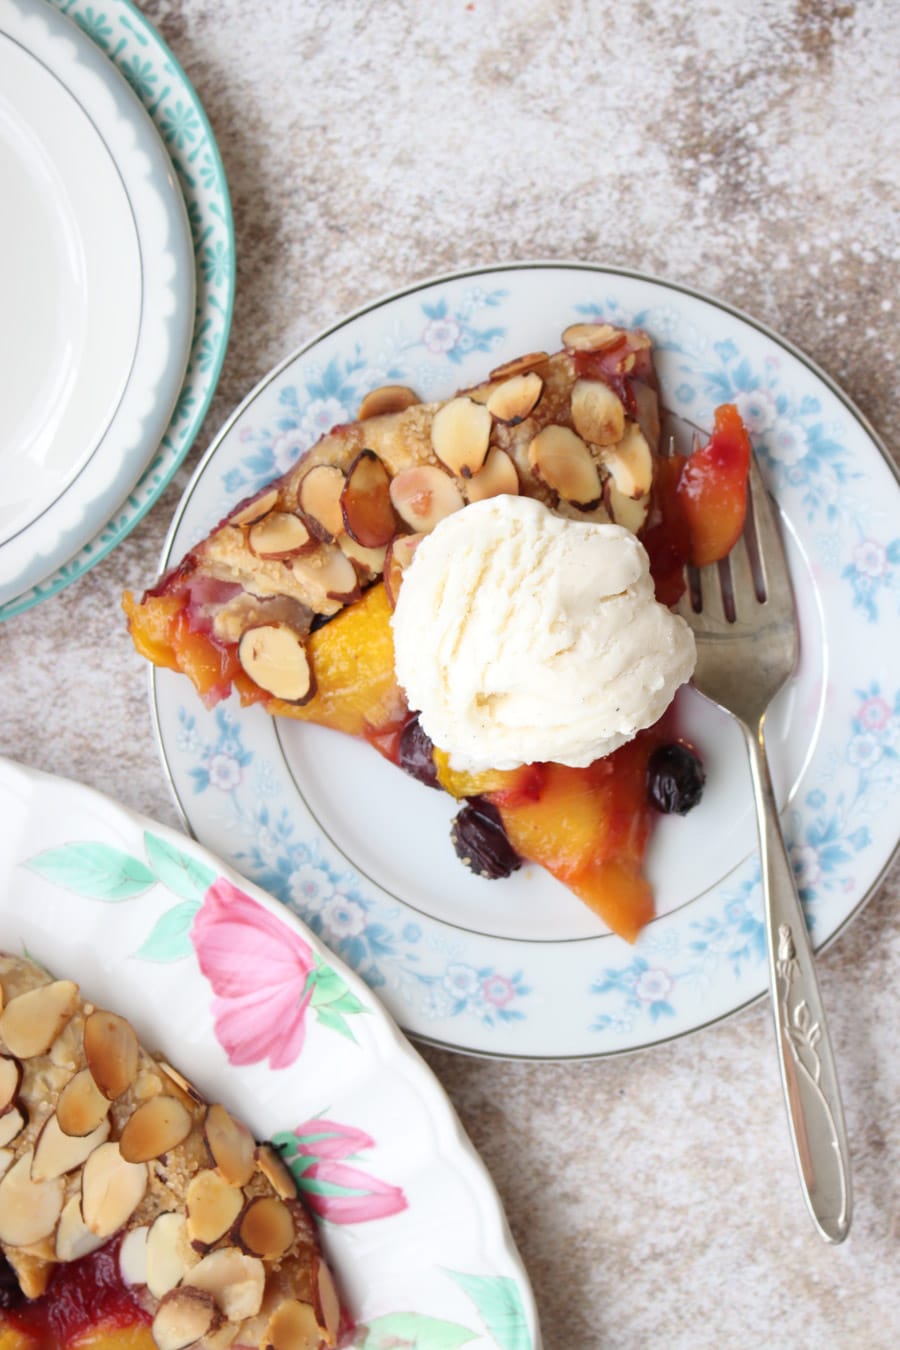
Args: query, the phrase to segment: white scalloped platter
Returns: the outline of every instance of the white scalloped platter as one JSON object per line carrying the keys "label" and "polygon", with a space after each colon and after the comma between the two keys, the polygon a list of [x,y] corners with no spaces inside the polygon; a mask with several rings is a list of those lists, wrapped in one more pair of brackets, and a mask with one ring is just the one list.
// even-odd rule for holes
{"label": "white scalloped platter", "polygon": [[54,973],[77,980],[86,996],[129,1017],[142,1039],[245,1120],[258,1138],[271,1138],[282,1147],[305,1200],[316,1216],[354,1333],[341,1345],[367,1350],[402,1344],[480,1350],[541,1350],[534,1300],[492,1183],[438,1083],[365,985],[292,914],[187,838],[126,811],[95,791],[0,760],[0,949],[30,957]]}
{"label": "white scalloped platter", "polygon": [[[765,949],[750,777],[736,725],[689,689],[679,695],[679,729],[702,750],[708,776],[703,801],[688,817],[660,819],[647,860],[658,911],[633,948],[611,933],[560,884],[533,865],[496,883],[471,875],[457,860],[448,839],[454,802],[402,775],[362,742],[239,707],[236,699],[207,711],[183,677],[157,670],[151,692],[164,759],[184,819],[199,839],[294,910],[376,990],[403,1027],[428,1040],[476,1053],[531,1057],[595,1056],[629,1050],[678,1036],[736,1010],[761,994],[766,985]],[[446,397],[524,351],[556,349],[568,323],[599,318],[649,330],[665,402],[675,414],[708,427],[716,404],[735,402],[743,414],[782,517],[801,623],[802,663],[767,719],[768,742],[789,845],[816,945],[829,941],[858,910],[892,856],[898,837],[900,710],[896,639],[900,566],[900,494],[894,469],[869,426],[834,385],[791,345],[719,301],[649,278],[605,268],[535,262],[432,280],[375,303],[322,334],[271,372],[222,429],[185,493],[166,546],[163,566],[173,564],[238,501],[285,468],[324,431],[353,417],[366,390],[385,382],[409,383],[424,398]]]}

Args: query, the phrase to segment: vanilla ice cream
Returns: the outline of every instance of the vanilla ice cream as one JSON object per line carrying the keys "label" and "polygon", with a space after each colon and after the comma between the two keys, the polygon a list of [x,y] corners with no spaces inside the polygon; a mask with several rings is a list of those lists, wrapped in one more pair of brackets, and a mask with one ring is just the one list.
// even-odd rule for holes
{"label": "vanilla ice cream", "polygon": [[661,716],[679,686],[690,678],[696,661],[693,634],[685,622],[656,601],[646,551],[632,533],[617,525],[570,521],[556,516],[536,500],[519,496],[498,496],[449,515],[422,541],[403,575],[393,619],[396,674],[432,743],[449,753],[452,766],[459,769],[510,768],[542,760],[582,767],[614,750]]}

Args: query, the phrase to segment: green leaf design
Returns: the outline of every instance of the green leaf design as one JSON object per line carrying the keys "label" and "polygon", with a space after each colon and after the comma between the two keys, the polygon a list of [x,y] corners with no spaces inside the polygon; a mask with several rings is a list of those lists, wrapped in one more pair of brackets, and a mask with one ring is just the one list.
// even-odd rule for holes
{"label": "green leaf design", "polygon": [[201,901],[206,891],[216,879],[217,873],[158,836],[148,831],[143,834],[147,858],[157,879],[185,901]]}
{"label": "green leaf design", "polygon": [[146,890],[155,883],[156,877],[141,860],[103,843],[86,841],[73,843],[39,853],[27,861],[27,866],[53,883],[87,897],[107,902],[118,902],[132,898]]}
{"label": "green leaf design", "polygon": [[186,900],[164,912],[157,921],[149,936],[135,954],[140,959],[157,962],[173,962],[191,955],[190,928],[194,917],[200,907],[199,901]]}
{"label": "green leaf design", "polygon": [[356,1039],[350,1027],[341,1013],[327,1006],[315,1009],[317,1020],[320,1024],[339,1033],[355,1044]]}
{"label": "green leaf design", "polygon": [[518,1284],[511,1277],[499,1276],[484,1277],[449,1271],[451,1275],[476,1305],[479,1313],[501,1350],[533,1350],[533,1344]]}
{"label": "green leaf design", "polygon": [[[405,1313],[400,1312],[372,1319],[369,1323],[357,1328],[357,1339],[354,1343],[362,1350],[454,1350],[477,1338],[477,1333],[458,1324],[411,1312]],[[363,1332],[366,1338],[360,1342],[358,1338]]]}

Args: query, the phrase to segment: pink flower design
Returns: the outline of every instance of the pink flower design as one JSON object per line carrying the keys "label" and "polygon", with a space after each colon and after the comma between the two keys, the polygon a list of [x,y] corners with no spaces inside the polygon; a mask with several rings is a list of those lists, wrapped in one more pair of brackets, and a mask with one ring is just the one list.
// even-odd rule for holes
{"label": "pink flower design", "polygon": [[332,1222],[346,1224],[364,1222],[391,1216],[407,1209],[408,1203],[402,1189],[376,1178],[356,1167],[350,1166],[343,1160],[374,1146],[375,1141],[362,1130],[323,1118],[315,1118],[296,1127],[292,1137],[280,1135],[279,1139],[289,1139],[296,1149],[296,1158],[291,1158],[297,1180],[308,1206],[319,1216]]}
{"label": "pink flower design", "polygon": [[881,730],[886,727],[891,718],[891,709],[887,702],[881,697],[873,696],[865,700],[858,711],[858,720],[865,729],[870,731]]}
{"label": "pink flower design", "polygon": [[233,1065],[248,1065],[268,1059],[272,1068],[284,1068],[294,1063],[302,1051],[305,1033],[304,1017],[312,995],[313,952],[307,943],[290,928],[225,879],[219,877],[207,891],[190,931],[202,973],[211,983],[215,996],[212,1005],[216,1035]]}
{"label": "pink flower design", "polygon": [[875,540],[863,540],[855,549],[853,555],[853,562],[858,572],[869,578],[876,579],[884,575],[887,571],[887,555],[883,546]]}
{"label": "pink flower design", "polygon": [[512,981],[500,974],[494,973],[482,982],[482,991],[485,1001],[496,1007],[504,1007],[514,999],[516,991]]}

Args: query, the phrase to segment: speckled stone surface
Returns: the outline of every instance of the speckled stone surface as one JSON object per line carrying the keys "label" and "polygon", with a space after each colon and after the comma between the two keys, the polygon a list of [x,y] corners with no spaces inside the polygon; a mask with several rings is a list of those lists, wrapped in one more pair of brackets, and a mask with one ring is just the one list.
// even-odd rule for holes
{"label": "speckled stone surface", "polygon": [[[232,340],[212,412],[178,481],[118,551],[66,591],[0,627],[0,753],[92,785],[170,825],[177,823],[152,736],[145,671],[124,634],[117,597],[153,578],[164,535],[190,470],[224,418],[274,361],[349,309],[412,280],[466,265],[538,256],[628,265],[713,292],[781,331],[841,383],[896,454],[900,444],[896,365],[900,188],[900,7],[890,0],[840,4],[821,0],[632,0],[626,4],[563,0],[446,0],[428,5],[411,0],[147,0],[143,5],[196,84],[218,139],[232,190],[240,271]],[[815,1238],[799,1197],[783,1114],[767,1008],[759,1006],[687,1039],[628,1058],[586,1063],[499,1063],[425,1050],[495,1178],[536,1291],[547,1350],[655,1347],[893,1347],[900,1343],[900,927],[896,865],[857,922],[820,963],[845,1096],[855,1175],[856,1219],[847,1245],[829,1250]]]}

